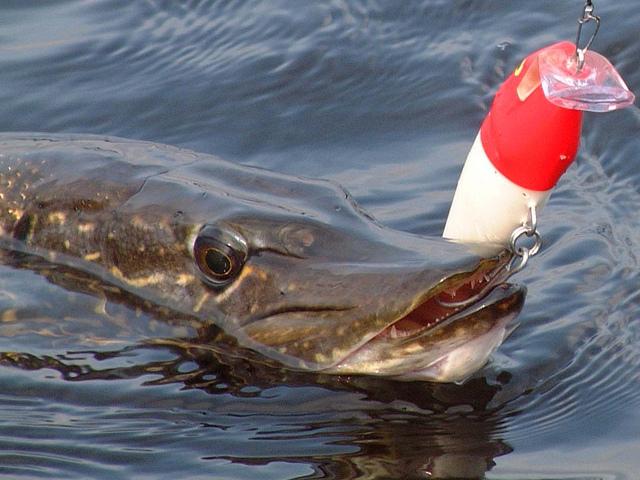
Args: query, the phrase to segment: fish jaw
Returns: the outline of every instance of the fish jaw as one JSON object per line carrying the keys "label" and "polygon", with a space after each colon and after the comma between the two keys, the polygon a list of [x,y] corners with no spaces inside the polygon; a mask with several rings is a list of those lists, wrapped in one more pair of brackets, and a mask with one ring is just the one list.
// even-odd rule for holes
{"label": "fish jaw", "polygon": [[398,338],[388,335],[379,336],[365,344],[326,372],[337,374],[363,374],[383,376],[405,381],[462,382],[485,365],[489,358],[514,329],[517,325],[514,321],[522,308],[526,292],[525,287],[509,284],[502,284],[495,287],[480,301],[432,328],[414,335]]}

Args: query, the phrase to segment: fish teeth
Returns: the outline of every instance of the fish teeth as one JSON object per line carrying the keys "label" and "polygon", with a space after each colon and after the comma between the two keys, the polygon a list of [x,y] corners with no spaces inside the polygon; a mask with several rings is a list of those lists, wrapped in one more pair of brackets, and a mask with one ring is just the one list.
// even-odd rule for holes
{"label": "fish teeth", "polygon": [[391,329],[390,330],[390,337],[393,339],[397,339],[398,337],[398,335],[397,330],[395,325],[392,325]]}

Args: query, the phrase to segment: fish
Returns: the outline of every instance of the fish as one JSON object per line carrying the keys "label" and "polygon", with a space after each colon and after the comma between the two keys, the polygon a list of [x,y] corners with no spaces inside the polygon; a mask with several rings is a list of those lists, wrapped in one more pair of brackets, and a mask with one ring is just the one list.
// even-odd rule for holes
{"label": "fish", "polygon": [[214,326],[236,341],[239,346],[291,370],[338,375],[372,375],[407,381],[461,382],[476,373],[512,331],[526,295],[526,287],[507,282],[511,257],[507,251],[485,258],[466,244],[394,230],[381,224],[335,182],[287,175],[223,160],[215,156],[157,143],[90,135],[0,133],[0,245],[97,278],[130,294],[125,301],[154,306]]}

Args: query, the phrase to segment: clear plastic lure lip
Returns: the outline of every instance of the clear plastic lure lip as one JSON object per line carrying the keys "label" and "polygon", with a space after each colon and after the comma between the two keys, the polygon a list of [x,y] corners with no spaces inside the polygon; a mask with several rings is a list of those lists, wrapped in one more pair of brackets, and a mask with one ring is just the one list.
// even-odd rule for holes
{"label": "clear plastic lure lip", "polygon": [[541,84],[546,98],[553,104],[565,108],[596,112],[606,112],[623,108],[632,105],[636,96],[631,92],[613,65],[603,56],[591,50],[584,52],[584,64],[579,68],[577,57],[560,48],[550,48],[541,52],[538,58]]}

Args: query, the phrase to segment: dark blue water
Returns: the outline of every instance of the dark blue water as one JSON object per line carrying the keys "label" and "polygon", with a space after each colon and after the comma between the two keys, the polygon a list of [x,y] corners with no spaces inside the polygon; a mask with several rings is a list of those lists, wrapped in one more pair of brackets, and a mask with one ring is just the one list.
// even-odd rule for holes
{"label": "dark blue water", "polygon": [[[214,351],[169,345],[146,349],[132,346],[151,330],[159,337],[165,327],[149,317],[85,294],[68,292],[35,273],[5,265],[0,267],[0,473],[8,478],[448,478],[615,480],[638,478],[640,467],[640,295],[639,291],[640,110],[636,106],[621,112],[586,116],[579,159],[564,176],[540,219],[546,247],[517,278],[530,289],[520,326],[483,370],[462,386],[290,374],[222,363]],[[303,1],[5,0],[0,5],[0,131],[90,132],[169,143],[284,172],[334,179],[347,187],[362,205],[389,226],[422,234],[440,235],[462,163],[499,84],[524,55],[547,44],[573,36],[583,1],[551,1]],[[593,47],[612,60],[631,88],[640,91],[638,26],[640,17],[636,1],[594,2],[604,24]],[[114,321],[103,324],[104,310]]]}

